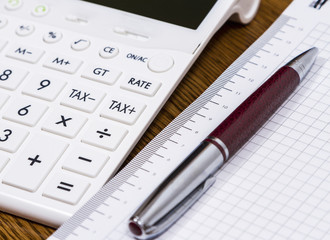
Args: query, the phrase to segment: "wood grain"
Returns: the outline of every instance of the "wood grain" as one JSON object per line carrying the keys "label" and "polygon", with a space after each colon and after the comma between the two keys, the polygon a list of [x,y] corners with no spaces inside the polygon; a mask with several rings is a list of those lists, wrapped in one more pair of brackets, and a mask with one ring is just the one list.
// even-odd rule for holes
{"label": "wood grain", "polygon": [[[236,23],[228,22],[217,32],[203,52],[182,81],[169,100],[155,119],[128,158],[126,162],[130,161],[147,143],[167,125],[192,102],[238,57],[271,25],[286,7],[290,4],[291,0],[262,0],[260,8],[256,17],[249,25],[241,25]],[[55,229],[42,225],[8,214],[0,212],[0,240],[4,239],[34,240],[45,239],[53,233]]]}

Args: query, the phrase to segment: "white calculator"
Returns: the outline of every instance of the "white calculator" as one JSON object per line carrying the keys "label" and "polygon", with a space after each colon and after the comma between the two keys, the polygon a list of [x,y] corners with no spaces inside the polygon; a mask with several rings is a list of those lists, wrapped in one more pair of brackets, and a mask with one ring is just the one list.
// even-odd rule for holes
{"label": "white calculator", "polygon": [[100,189],[106,181],[113,176],[139,139],[212,36],[229,17],[247,24],[252,19],[259,5],[259,0],[181,0],[138,1],[116,0],[103,1],[57,0],[0,0],[0,210],[51,226],[59,226]]}

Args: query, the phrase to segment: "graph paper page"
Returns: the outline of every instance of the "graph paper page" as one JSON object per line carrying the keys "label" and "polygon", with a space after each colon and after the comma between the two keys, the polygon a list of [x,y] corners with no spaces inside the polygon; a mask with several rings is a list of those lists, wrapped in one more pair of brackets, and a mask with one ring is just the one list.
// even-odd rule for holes
{"label": "graph paper page", "polygon": [[[300,30],[304,32],[293,50],[288,52],[287,61],[301,52],[314,46],[319,48],[320,52],[313,67],[298,88],[282,106],[242,149],[227,163],[217,175],[217,181],[201,199],[172,227],[158,239],[164,240],[241,239],[247,240],[252,239],[330,239],[330,63],[330,4],[325,1],[317,1],[297,0],[281,15],[289,19],[287,26],[294,28],[306,26]],[[127,222],[124,222],[117,230],[109,235],[106,239],[131,239],[127,233]]]}

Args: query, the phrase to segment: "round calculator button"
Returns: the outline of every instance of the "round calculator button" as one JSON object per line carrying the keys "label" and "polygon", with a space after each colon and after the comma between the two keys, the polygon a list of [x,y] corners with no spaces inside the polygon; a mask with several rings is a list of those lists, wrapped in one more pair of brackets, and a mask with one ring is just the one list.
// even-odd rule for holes
{"label": "round calculator button", "polygon": [[16,34],[20,36],[27,36],[34,32],[34,28],[35,29],[33,25],[27,24],[23,24],[19,25],[16,29]]}
{"label": "round calculator button", "polygon": [[53,43],[58,42],[62,37],[62,33],[60,32],[54,31],[50,31],[46,33],[45,33],[43,37],[44,42],[49,43]]}
{"label": "round calculator button", "polygon": [[117,47],[113,46],[108,45],[110,46],[106,46],[99,51],[99,53],[102,58],[106,58],[107,59],[112,58],[118,55],[119,51],[120,50]]}
{"label": "round calculator button", "polygon": [[5,17],[1,16],[0,17],[0,29],[6,26],[8,21],[7,20]]}
{"label": "round calculator button", "polygon": [[35,6],[32,10],[32,15],[33,15],[37,17],[39,17],[47,15],[47,14],[49,11],[49,7],[45,4],[39,4]]}
{"label": "round calculator button", "polygon": [[15,10],[21,7],[23,3],[23,1],[21,0],[7,0],[7,2],[5,6],[6,9],[9,10]]}
{"label": "round calculator button", "polygon": [[87,39],[82,39],[80,38],[75,40],[71,43],[71,47],[73,50],[80,51],[87,49],[90,45],[90,41]]}
{"label": "round calculator button", "polygon": [[172,68],[174,64],[174,61],[172,57],[168,55],[162,54],[152,57],[148,62],[148,67],[151,71],[159,73],[161,72],[165,72]]}

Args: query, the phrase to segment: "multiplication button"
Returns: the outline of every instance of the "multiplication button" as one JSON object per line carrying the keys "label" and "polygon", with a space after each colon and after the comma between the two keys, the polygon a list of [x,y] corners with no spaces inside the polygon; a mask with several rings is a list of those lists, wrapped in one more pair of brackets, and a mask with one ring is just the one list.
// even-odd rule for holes
{"label": "multiplication button", "polygon": [[87,118],[84,117],[74,113],[61,110],[56,110],[58,111],[55,111],[51,114],[43,125],[42,130],[69,138],[71,138],[75,137],[86,122]]}
{"label": "multiplication button", "polygon": [[12,153],[16,152],[21,145],[29,134],[29,132],[24,129],[11,125],[4,121],[0,121],[0,150],[1,150]]}
{"label": "multiplication button", "polygon": [[94,122],[93,124],[88,130],[82,140],[82,142],[98,147],[113,151],[114,150],[118,147],[121,142],[126,135],[128,131],[125,129],[119,126],[117,126],[107,122],[103,122],[99,121],[100,122]]}

